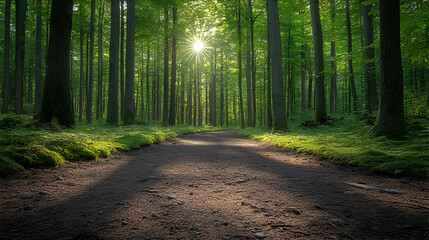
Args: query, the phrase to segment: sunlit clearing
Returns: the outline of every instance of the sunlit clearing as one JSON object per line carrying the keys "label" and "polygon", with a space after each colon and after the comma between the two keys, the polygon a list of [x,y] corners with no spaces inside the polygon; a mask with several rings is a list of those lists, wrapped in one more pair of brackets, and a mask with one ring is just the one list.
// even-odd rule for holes
{"label": "sunlit clearing", "polygon": [[194,42],[194,46],[193,46],[195,51],[199,52],[204,49],[204,43],[200,40],[198,40]]}

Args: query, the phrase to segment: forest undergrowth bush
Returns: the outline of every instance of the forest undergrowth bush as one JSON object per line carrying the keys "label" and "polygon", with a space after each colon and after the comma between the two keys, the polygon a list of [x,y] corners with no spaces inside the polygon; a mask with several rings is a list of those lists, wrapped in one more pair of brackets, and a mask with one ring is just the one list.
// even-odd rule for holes
{"label": "forest undergrowth bush", "polygon": [[209,127],[178,126],[166,128],[155,125],[140,124],[125,126],[115,126],[99,123],[93,125],[77,124],[74,128],[70,129],[62,128],[54,124],[47,126],[38,126],[32,116],[26,115],[0,115],[0,175],[6,175],[15,173],[29,168],[50,167],[56,167],[61,165],[68,161],[85,161],[94,160],[100,157],[108,157],[112,152],[119,151],[128,151],[163,141],[169,138],[173,138],[181,134],[205,131],[216,130],[216,128]]}
{"label": "forest undergrowth bush", "polygon": [[312,154],[331,159],[336,159],[348,164],[369,168],[375,172],[396,176],[429,177],[429,144],[428,119],[418,115],[413,115],[409,114],[407,120],[408,134],[400,139],[391,139],[384,137],[372,138],[369,132],[373,125],[367,124],[366,118],[363,114],[351,115],[333,115],[328,124],[322,125],[312,125],[310,119],[314,118],[312,112],[306,112],[298,115],[289,122],[289,131],[284,133],[274,133],[269,130],[261,128],[248,128],[240,131],[241,134],[251,138],[260,140],[271,143],[283,149],[292,149],[299,152]]}

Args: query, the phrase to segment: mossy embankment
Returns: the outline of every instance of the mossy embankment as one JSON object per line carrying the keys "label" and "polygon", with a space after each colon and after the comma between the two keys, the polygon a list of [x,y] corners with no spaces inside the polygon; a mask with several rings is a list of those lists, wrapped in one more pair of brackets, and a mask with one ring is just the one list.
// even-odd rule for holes
{"label": "mossy embankment", "polygon": [[81,124],[77,124],[73,129],[67,129],[56,126],[37,127],[35,122],[31,116],[21,115],[0,115],[0,175],[9,175],[29,168],[50,167],[56,167],[61,165],[68,161],[85,161],[94,160],[99,157],[108,157],[112,152],[119,151],[128,151],[163,141],[166,139],[176,137],[181,134],[215,130],[217,128],[207,127],[177,126],[166,128],[156,125],[147,125],[143,124],[124,126],[115,126],[99,123],[93,125]]}
{"label": "mossy embankment", "polygon": [[379,173],[397,176],[408,176],[429,178],[429,133],[426,119],[419,121],[413,120],[409,125],[408,134],[401,139],[391,139],[384,137],[373,138],[370,134],[370,130],[372,125],[367,123],[367,119],[360,118],[358,115],[336,116],[324,125],[319,125],[312,122],[305,122],[309,119],[313,119],[311,114],[304,114],[289,122],[289,131],[281,133],[274,133],[266,129],[256,128],[248,128],[240,131],[241,134],[251,138],[260,140],[271,143],[278,147],[292,149],[304,153],[308,153],[331,159],[335,159],[352,165],[370,168],[372,170]]}

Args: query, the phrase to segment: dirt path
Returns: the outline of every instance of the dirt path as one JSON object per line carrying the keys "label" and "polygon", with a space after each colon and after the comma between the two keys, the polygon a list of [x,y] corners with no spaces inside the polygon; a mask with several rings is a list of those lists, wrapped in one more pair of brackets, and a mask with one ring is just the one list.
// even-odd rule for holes
{"label": "dirt path", "polygon": [[[290,151],[281,151],[267,144],[250,140],[238,135],[234,130],[185,135],[163,143],[127,153],[118,153],[107,159],[77,164],[71,163],[57,169],[31,170],[6,179],[0,179],[0,239],[252,239],[256,238],[277,239],[429,239],[429,198],[427,182],[403,179],[394,179],[373,175],[355,168],[339,166],[310,156],[300,156]],[[378,187],[379,190],[367,190],[348,185],[346,182],[360,183]],[[396,189],[404,194],[382,193],[379,189]]]}

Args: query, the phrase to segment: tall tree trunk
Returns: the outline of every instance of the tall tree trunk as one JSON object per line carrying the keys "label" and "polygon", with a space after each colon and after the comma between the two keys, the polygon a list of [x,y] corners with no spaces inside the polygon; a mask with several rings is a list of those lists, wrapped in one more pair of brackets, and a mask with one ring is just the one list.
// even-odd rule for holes
{"label": "tall tree trunk", "polygon": [[[26,100],[28,104],[33,104],[33,82],[34,64],[34,55],[33,46],[32,44],[28,44],[28,52],[29,50],[28,59],[28,63],[27,82],[27,98]],[[34,31],[32,35],[36,34],[35,33]]]}
{"label": "tall tree trunk", "polygon": [[97,96],[96,119],[98,119],[102,117],[102,110],[103,106],[102,102],[103,90],[103,53],[102,34],[102,30],[104,14],[104,1],[100,1],[99,12],[99,18],[98,39],[98,75]]}
{"label": "tall tree trunk", "polygon": [[[312,101],[313,91],[313,79],[312,64],[309,64],[308,67],[308,95],[308,99],[307,103],[308,105],[308,109],[310,109],[312,108],[312,104],[313,100]],[[311,53],[311,48],[309,52]]]}
{"label": "tall tree trunk", "polygon": [[130,124],[134,123],[136,110],[135,111],[134,90],[135,63],[135,28],[136,24],[135,19],[136,19],[135,12],[135,0],[127,0],[127,21],[126,52],[126,71],[125,94],[124,119],[124,124]]}
{"label": "tall tree trunk", "polygon": [[182,68],[181,75],[181,99],[180,104],[181,102],[180,109],[180,124],[185,124],[185,73]]}
{"label": "tall tree trunk", "polygon": [[227,62],[226,61],[225,72],[225,123],[228,127],[229,123],[229,95],[228,80],[227,76],[228,68]]}
{"label": "tall tree trunk", "polygon": [[172,50],[172,60],[171,79],[170,100],[169,124],[174,126],[175,125],[176,113],[176,79],[177,69],[176,71],[177,59],[176,55],[177,49],[177,43],[176,45],[177,39],[176,33],[177,17],[177,9],[175,6],[173,9],[173,29]]}
{"label": "tall tree trunk", "polygon": [[244,116],[243,102],[242,91],[242,55],[241,57],[242,46],[241,33],[242,35],[241,26],[241,0],[237,0],[238,16],[238,60],[239,66],[238,64],[239,70],[238,83],[239,99],[241,124],[241,128],[245,129]]}
{"label": "tall tree trunk", "polygon": [[119,59],[119,50],[120,20],[120,0],[111,0],[111,28],[110,37],[109,60],[109,77],[108,98],[107,119],[107,123],[115,125],[118,125],[119,105],[118,95],[119,93],[118,89],[119,81],[118,63]]}
{"label": "tall tree trunk", "polygon": [[87,91],[87,112],[86,119],[88,124],[92,123],[92,115],[93,89],[93,83],[94,67],[93,63],[94,59],[94,41],[95,15],[95,0],[91,0],[91,7],[90,28],[90,42],[89,65],[89,79]]}
{"label": "tall tree trunk", "polygon": [[323,48],[323,40],[319,9],[319,0],[310,0],[311,16],[313,36],[314,47],[315,75],[315,101],[316,117],[316,121],[323,123],[327,121],[326,104],[325,92],[324,77],[324,71]]}
{"label": "tall tree trunk", "polygon": [[[272,124],[273,120],[272,115],[272,108],[271,103],[272,99],[271,88],[272,90],[271,83],[271,46],[270,33],[269,29],[270,27],[268,17],[267,18],[267,27],[268,25],[267,32],[268,45],[267,48],[267,122],[268,128],[272,128]],[[268,13],[268,3],[267,5],[267,15]]]}
{"label": "tall tree trunk", "polygon": [[80,28],[80,78],[79,97],[79,116],[78,121],[80,122],[82,121],[83,111],[83,97],[84,79],[84,65],[83,67],[84,59],[84,52],[83,54],[84,48],[84,32],[83,28]]}
{"label": "tall tree trunk", "polygon": [[42,0],[37,0],[37,8],[36,29],[36,55],[35,76],[35,109],[34,111],[37,115],[39,113],[41,109],[42,97],[42,10],[41,12],[42,6]]}
{"label": "tall tree trunk", "polygon": [[352,52],[352,39],[351,30],[350,11],[350,7],[349,0],[346,0],[346,16],[347,26],[348,46],[348,50],[349,58],[348,62],[349,70],[349,78],[352,96],[353,98],[353,104],[354,112],[358,111],[358,107],[357,96],[356,87],[354,78],[354,74],[352,58],[351,56]]}
{"label": "tall tree trunk", "polygon": [[25,24],[27,8],[27,0],[15,0],[16,8],[16,27],[15,50],[15,87],[15,114],[23,114],[23,84],[24,74],[25,40]]}
{"label": "tall tree trunk", "polygon": [[121,24],[121,34],[120,39],[121,37],[120,48],[120,107],[120,112],[121,120],[124,121],[125,98],[125,48],[124,50],[125,42],[125,9],[124,0],[121,0],[121,20],[120,18]]}
{"label": "tall tree trunk", "polygon": [[50,122],[52,117],[56,117],[60,125],[66,126],[68,127],[74,125],[73,109],[70,91],[70,47],[72,23],[73,0],[53,0],[50,21],[50,39],[48,55],[49,63],[56,63],[54,64],[48,64],[46,76],[42,107],[40,114],[40,122]]}
{"label": "tall tree trunk", "polygon": [[[331,71],[330,94],[330,112],[333,113],[337,111],[338,100],[337,95],[337,69],[335,57],[336,57],[336,43],[335,41],[331,41],[331,59],[332,57],[331,64]],[[331,12],[331,22],[332,20],[334,27],[335,25],[335,0],[330,0]]]}
{"label": "tall tree trunk", "polygon": [[[86,71],[85,84],[85,88],[84,88],[86,92],[86,99],[88,96],[88,86],[89,70],[89,34],[87,34],[86,45]],[[85,106],[85,117],[88,114],[86,110],[87,110],[86,105]]]}
{"label": "tall tree trunk", "polygon": [[197,109],[198,105],[197,98],[197,90],[198,92],[197,79],[198,60],[198,56],[196,59],[195,66],[194,87],[194,103],[193,122],[193,126],[196,126],[197,122]]}
{"label": "tall tree trunk", "polygon": [[374,31],[373,26],[373,20],[372,15],[369,14],[372,8],[372,5],[363,4],[364,0],[360,0],[362,1],[362,10],[364,30],[365,48],[365,67],[364,65],[365,73],[365,86],[366,90],[367,110],[370,112],[378,106],[378,98],[376,78],[375,68],[375,64],[374,57],[375,59],[374,48],[372,45],[374,41],[373,38]]}
{"label": "tall tree trunk", "polygon": [[215,46],[213,49],[213,55],[214,59],[212,59],[212,61],[214,60],[214,64],[212,76],[211,91],[211,96],[210,103],[211,107],[210,111],[211,119],[210,123],[214,126],[218,125],[217,124],[217,120],[216,111],[217,110],[216,103],[217,98],[216,97],[216,80],[217,73],[216,75],[217,63],[217,51]]}
{"label": "tall tree trunk", "polygon": [[223,77],[224,79],[223,73],[224,75],[223,54],[223,50],[221,47],[221,55],[220,59],[221,63],[220,84],[220,126],[223,126],[224,120],[223,122],[224,116],[224,81]]}
{"label": "tall tree trunk", "polygon": [[192,97],[193,99],[192,90],[192,78],[193,80],[192,72],[193,72],[192,68],[191,68],[189,76],[188,85],[188,92],[187,107],[188,113],[187,117],[187,121],[188,125],[192,125]]}
{"label": "tall tree trunk", "polygon": [[305,110],[307,106],[306,99],[306,74],[305,69],[306,71],[306,64],[305,47],[306,46],[302,45],[301,54],[302,63],[301,70],[301,107],[303,112]]}
{"label": "tall tree trunk", "polygon": [[287,129],[285,98],[283,89],[282,66],[282,53],[280,31],[279,21],[278,6],[278,0],[267,0],[268,18],[268,26],[270,38],[270,47],[272,66],[272,90],[273,112],[274,118],[273,125],[273,129],[282,131]]}
{"label": "tall tree trunk", "polygon": [[379,0],[380,29],[380,105],[378,115],[373,129],[372,130],[375,136],[383,135],[393,137],[401,137],[405,132],[405,123],[403,97],[403,78],[401,54],[400,35],[400,0]]}
{"label": "tall tree trunk", "polygon": [[247,31],[246,42],[247,47],[246,58],[246,83],[247,97],[246,95],[247,101],[247,125],[251,127],[253,126],[253,113],[252,92],[252,85],[251,72],[252,68],[251,63],[251,50],[250,39],[250,35]]}
{"label": "tall tree trunk", "polygon": [[253,125],[251,126],[255,126],[256,122],[256,69],[255,56],[254,37],[254,24],[256,20],[253,15],[253,10],[251,0],[249,0],[250,20],[251,41],[251,47],[252,61],[251,65],[252,65],[252,92],[253,114]]}
{"label": "tall tree trunk", "polygon": [[168,126],[168,119],[169,121],[168,115],[169,111],[168,107],[169,103],[169,73],[169,47],[168,26],[168,22],[169,24],[168,15],[168,10],[169,9],[165,8],[164,13],[165,24],[164,29],[165,33],[164,40],[164,82],[163,109],[163,117],[162,126]]}
{"label": "tall tree trunk", "polygon": [[9,102],[10,94],[10,18],[11,0],[5,0],[5,4],[4,25],[5,29],[4,48],[4,71],[3,92],[2,96],[3,98],[2,113],[8,113]]}
{"label": "tall tree trunk", "polygon": [[150,64],[150,50],[149,45],[147,49],[146,64],[146,96],[147,114],[147,121],[150,122],[150,110],[151,112],[150,103],[150,83],[149,76],[150,68],[149,70]]}

